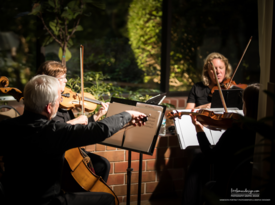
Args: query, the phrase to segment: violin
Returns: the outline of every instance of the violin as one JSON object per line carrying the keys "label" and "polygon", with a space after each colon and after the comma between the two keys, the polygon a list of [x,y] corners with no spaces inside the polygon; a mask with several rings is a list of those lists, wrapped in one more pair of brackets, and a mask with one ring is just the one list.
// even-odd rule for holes
{"label": "violin", "polygon": [[[251,38],[250,38],[248,43],[246,47],[238,64],[233,74],[232,73],[232,77],[228,79],[225,79],[220,86],[221,86],[221,89],[225,89],[227,90],[233,87],[234,86],[239,88],[244,89],[247,87],[247,84],[237,84],[235,83],[237,82],[233,81],[234,75],[236,74],[236,70],[237,71],[240,64],[245,54],[248,47],[249,46],[252,39],[252,35]],[[214,86],[211,90],[211,94],[213,94],[215,90],[219,89],[218,88],[218,86]],[[214,71],[215,73],[215,68]]]}
{"label": "violin", "polygon": [[[60,108],[69,110],[75,108],[82,108],[82,96],[79,94],[71,90],[70,88],[66,87],[65,86],[64,92],[61,94],[62,98],[62,102],[60,102]],[[98,104],[99,106],[102,102],[98,100],[96,100],[94,96],[92,94],[85,92],[84,93],[84,103],[85,111],[87,112],[91,112],[95,110]]]}
{"label": "violin", "polygon": [[181,116],[186,115],[196,115],[197,117],[197,121],[198,121],[205,127],[211,130],[225,130],[233,126],[231,125],[236,122],[242,118],[242,116],[240,114],[236,113],[226,113],[219,114],[215,113],[212,111],[200,109],[201,110],[197,110],[197,112],[180,112],[176,111],[176,113],[170,112],[167,114],[167,118],[170,119],[178,118],[181,119]]}
{"label": "violin", "polygon": [[0,79],[0,92],[4,94],[8,94],[13,96],[18,102],[22,99],[23,99],[23,94],[19,89],[11,87],[8,87],[9,83],[9,81],[7,77],[3,76],[1,76]]}
{"label": "violin", "polygon": [[[227,90],[229,89],[233,87],[233,86],[236,87],[240,88],[241,89],[245,89],[247,86],[247,84],[237,84],[235,81],[231,80],[233,78],[229,78],[231,79],[225,79],[220,85],[222,90],[223,89]],[[218,90],[218,86],[214,86],[211,90],[211,94],[213,94],[215,90]],[[230,82],[231,81],[231,84]]]}

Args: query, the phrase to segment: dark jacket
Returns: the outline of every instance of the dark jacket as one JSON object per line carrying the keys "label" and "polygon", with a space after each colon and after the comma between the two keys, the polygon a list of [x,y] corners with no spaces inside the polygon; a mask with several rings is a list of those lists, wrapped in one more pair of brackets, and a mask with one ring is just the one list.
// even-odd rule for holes
{"label": "dark jacket", "polygon": [[5,120],[0,123],[1,136],[0,137],[0,155],[4,155],[5,173],[3,177],[3,183],[9,204],[15,204],[11,202],[20,202],[20,204],[46,204],[61,194],[60,182],[61,178],[61,174],[65,151],[75,147],[79,147],[100,142],[109,137],[119,130],[131,120],[131,115],[125,112],[106,118],[99,122],[91,122],[86,125],[73,125],[47,120],[44,116],[30,112],[25,111],[23,115],[16,118]]}

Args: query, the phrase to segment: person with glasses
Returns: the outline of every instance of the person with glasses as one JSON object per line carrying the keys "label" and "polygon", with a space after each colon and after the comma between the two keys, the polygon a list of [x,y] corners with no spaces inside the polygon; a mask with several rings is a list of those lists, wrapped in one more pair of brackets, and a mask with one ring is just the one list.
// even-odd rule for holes
{"label": "person with glasses", "polygon": [[[67,123],[72,125],[81,124],[86,125],[90,122],[95,122],[99,120],[100,118],[106,114],[109,104],[110,103],[103,103],[102,101],[102,106],[97,113],[88,118],[84,115],[81,115],[77,117],[75,117],[73,111],[71,110],[66,110],[59,107],[55,117],[51,120]],[[67,70],[66,66],[62,65],[62,63],[57,61],[47,61],[43,63],[42,63],[38,69],[37,73],[38,75],[42,75],[42,74],[51,76],[57,78],[61,87],[62,92],[63,92],[66,86],[67,80],[66,76]],[[90,158],[94,167],[94,169],[95,173],[103,178],[105,182],[107,182],[110,170],[110,162],[105,158],[101,156],[97,155],[93,153],[86,152]]]}

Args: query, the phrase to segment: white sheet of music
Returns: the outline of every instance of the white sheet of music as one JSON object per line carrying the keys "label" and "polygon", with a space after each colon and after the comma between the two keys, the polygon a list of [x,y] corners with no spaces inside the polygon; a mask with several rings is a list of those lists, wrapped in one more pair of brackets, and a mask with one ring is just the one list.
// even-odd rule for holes
{"label": "white sheet of music", "polygon": [[[199,145],[196,132],[195,127],[192,122],[191,117],[188,115],[185,115],[181,116],[181,119],[177,118],[175,118],[175,126],[179,142],[181,149],[186,149],[187,147],[194,146],[199,146]],[[204,127],[204,131],[211,145],[215,145],[218,141],[225,130],[220,131],[216,131],[210,130]],[[239,113],[239,114],[243,115],[243,111],[236,108],[228,108],[228,111],[233,112]],[[222,108],[216,108],[214,109],[207,109],[216,113],[224,112]],[[191,112],[191,109],[185,109],[183,110],[176,110],[179,112]]]}

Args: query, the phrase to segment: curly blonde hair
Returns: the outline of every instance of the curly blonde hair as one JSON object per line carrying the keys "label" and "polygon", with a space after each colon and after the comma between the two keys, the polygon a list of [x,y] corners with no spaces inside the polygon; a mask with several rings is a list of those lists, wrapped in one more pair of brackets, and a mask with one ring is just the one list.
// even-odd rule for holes
{"label": "curly blonde hair", "polygon": [[226,68],[225,79],[227,79],[231,77],[232,69],[231,65],[229,63],[227,58],[221,54],[216,52],[212,52],[214,53],[210,53],[206,58],[205,57],[204,64],[202,72],[202,81],[205,86],[209,86],[211,80],[208,74],[208,67],[210,62],[214,59],[219,59],[223,61],[225,65]]}
{"label": "curly blonde hair", "polygon": [[37,74],[43,75],[41,74],[48,75],[54,77],[56,77],[61,74],[61,75],[66,74],[67,70],[66,66],[62,65],[62,63],[57,61],[47,61],[43,63],[42,63],[38,69]]}

